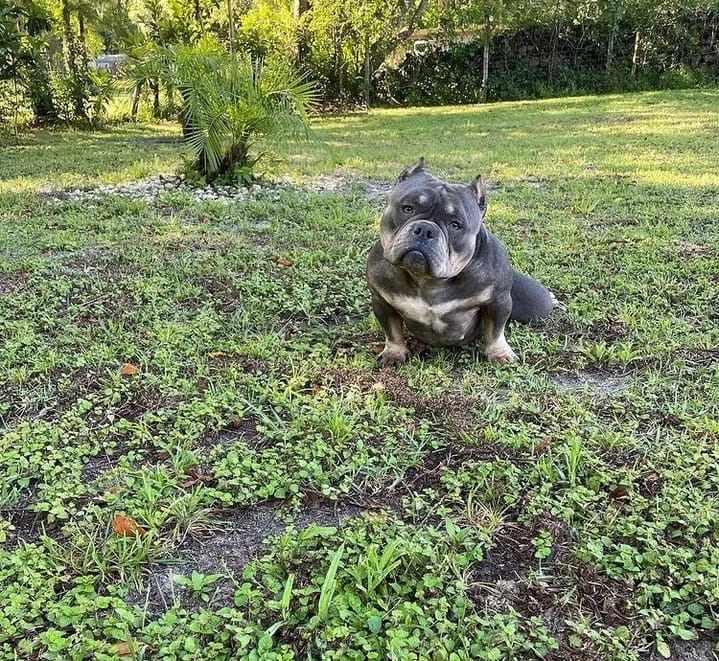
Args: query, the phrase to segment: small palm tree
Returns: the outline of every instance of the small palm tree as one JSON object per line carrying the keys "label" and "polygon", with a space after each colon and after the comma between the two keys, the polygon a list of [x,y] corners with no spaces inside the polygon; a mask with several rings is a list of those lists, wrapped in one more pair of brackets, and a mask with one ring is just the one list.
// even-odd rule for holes
{"label": "small palm tree", "polygon": [[255,151],[261,139],[265,147],[283,140],[309,138],[308,111],[318,100],[314,83],[304,80],[279,61],[254,62],[249,55],[231,55],[215,43],[205,40],[196,46],[177,46],[171,49],[169,57],[162,59],[165,68],[163,79],[178,91],[181,99],[180,118],[185,138],[193,153],[195,167],[209,182],[221,175],[232,175],[239,171],[247,175],[263,153]]}

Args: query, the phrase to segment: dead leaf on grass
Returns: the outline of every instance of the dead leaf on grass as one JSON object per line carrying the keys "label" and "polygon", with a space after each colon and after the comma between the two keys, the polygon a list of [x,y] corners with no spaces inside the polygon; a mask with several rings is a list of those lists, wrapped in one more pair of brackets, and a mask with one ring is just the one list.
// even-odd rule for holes
{"label": "dead leaf on grass", "polygon": [[312,389],[311,387],[312,396],[314,397],[318,397],[326,395],[327,391],[325,387],[319,384],[313,384]]}
{"label": "dead leaf on grass", "polygon": [[629,493],[627,487],[624,485],[619,485],[614,489],[612,490],[611,495],[613,499],[622,501],[629,499]]}
{"label": "dead leaf on grass", "polygon": [[130,376],[137,375],[140,371],[139,367],[131,363],[125,363],[120,370],[120,374],[124,376]]}
{"label": "dead leaf on grass", "polygon": [[215,478],[211,475],[198,472],[194,470],[189,470],[185,473],[189,479],[179,483],[181,487],[186,489],[199,484],[206,484],[215,482]]}
{"label": "dead leaf on grass", "polygon": [[276,264],[283,267],[289,267],[293,265],[291,261],[287,259],[282,257],[278,257],[276,260]]}
{"label": "dead leaf on grass", "polygon": [[533,447],[532,451],[534,455],[541,455],[550,447],[551,441],[551,436],[545,436],[542,440]]}
{"label": "dead leaf on grass", "polygon": [[133,537],[143,536],[146,532],[133,518],[122,515],[117,515],[113,518],[112,527],[113,531],[119,536],[129,537]]}
{"label": "dead leaf on grass", "polygon": [[126,642],[119,642],[111,646],[110,650],[120,657],[129,656],[133,656],[133,650],[136,646],[133,644],[131,649],[130,644]]}

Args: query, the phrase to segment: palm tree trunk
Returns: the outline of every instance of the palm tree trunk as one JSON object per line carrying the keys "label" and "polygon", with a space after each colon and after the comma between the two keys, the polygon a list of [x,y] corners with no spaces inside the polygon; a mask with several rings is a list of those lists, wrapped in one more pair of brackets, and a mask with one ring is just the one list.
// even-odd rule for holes
{"label": "palm tree trunk", "polygon": [[235,42],[234,24],[233,9],[232,0],[227,0],[228,17],[229,29],[229,41],[230,53],[234,58],[235,51],[234,40]]}
{"label": "palm tree trunk", "polygon": [[296,47],[297,66],[302,67],[309,54],[309,47],[306,27],[301,24],[302,17],[310,9],[310,4],[309,0],[294,0],[294,19],[297,26]]}
{"label": "palm tree trunk", "polygon": [[81,9],[78,9],[77,13],[78,17],[79,37],[79,52],[83,69],[83,70],[87,69],[88,64],[87,47],[87,43],[85,25],[84,17]]}

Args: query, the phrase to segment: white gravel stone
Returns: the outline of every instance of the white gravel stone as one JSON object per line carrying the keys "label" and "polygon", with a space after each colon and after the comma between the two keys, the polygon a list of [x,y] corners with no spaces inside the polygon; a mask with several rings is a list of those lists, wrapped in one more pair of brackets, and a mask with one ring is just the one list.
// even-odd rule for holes
{"label": "white gravel stone", "polygon": [[198,188],[190,185],[180,178],[172,175],[153,175],[140,180],[113,185],[103,184],[93,189],[83,190],[79,189],[42,191],[42,195],[51,201],[59,203],[70,201],[75,202],[99,201],[106,196],[114,196],[142,201],[152,205],[161,197],[168,194],[184,194],[197,203],[209,201],[229,204],[230,202],[260,197],[271,202],[279,202],[282,190],[298,189],[315,193],[346,193],[356,184],[363,186],[368,201],[383,197],[390,186],[384,182],[373,182],[350,178],[343,174],[336,173],[318,177],[310,183],[300,186],[286,179],[274,181],[268,184],[253,183],[248,187],[218,186],[209,186]]}

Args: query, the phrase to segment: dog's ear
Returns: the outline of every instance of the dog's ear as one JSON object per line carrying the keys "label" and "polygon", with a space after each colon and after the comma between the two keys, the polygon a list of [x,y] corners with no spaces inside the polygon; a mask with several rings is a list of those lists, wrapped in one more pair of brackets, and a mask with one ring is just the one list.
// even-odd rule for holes
{"label": "dog's ear", "polygon": [[477,176],[472,183],[469,188],[479,207],[482,219],[486,214],[487,206],[486,188],[481,175],[477,175]]}
{"label": "dog's ear", "polygon": [[398,182],[404,181],[413,175],[418,173],[424,171],[425,163],[424,158],[422,155],[417,162],[412,165],[405,168],[401,173],[398,178]]}

